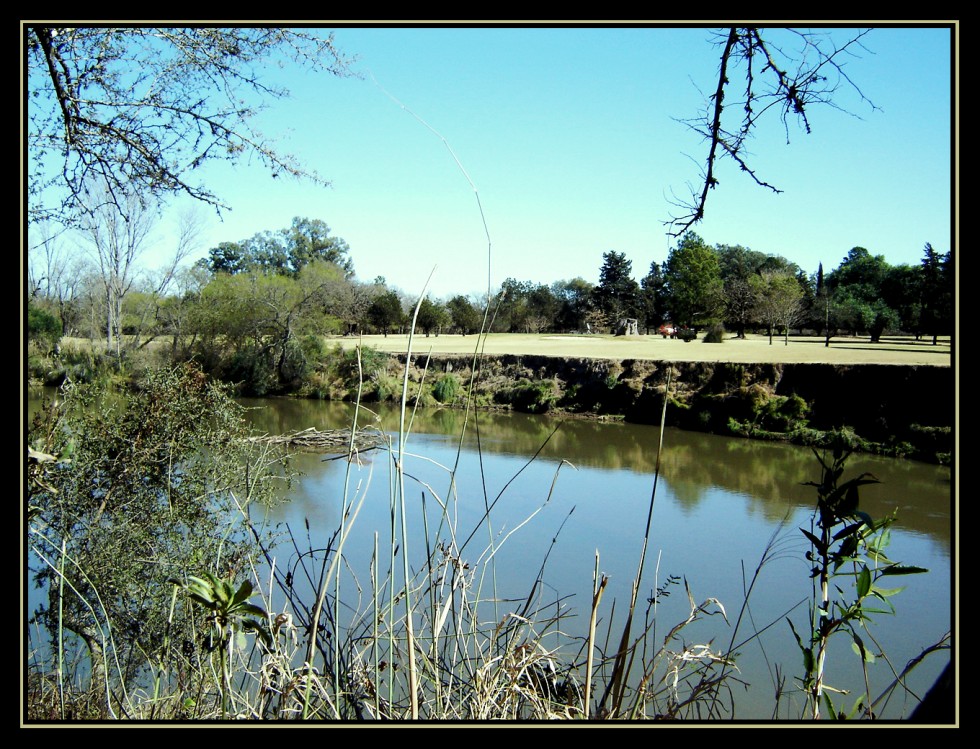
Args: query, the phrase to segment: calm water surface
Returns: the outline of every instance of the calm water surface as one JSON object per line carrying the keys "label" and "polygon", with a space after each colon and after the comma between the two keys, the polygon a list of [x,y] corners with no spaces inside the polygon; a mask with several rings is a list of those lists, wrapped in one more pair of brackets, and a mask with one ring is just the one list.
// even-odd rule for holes
{"label": "calm water surface", "polygon": [[[462,410],[419,410],[405,445],[406,499],[413,508],[406,547],[414,570],[425,560],[425,534],[433,538],[445,505],[464,561],[474,569],[487,597],[494,574],[498,599],[523,599],[544,564],[542,604],[551,600],[563,613],[562,630],[574,637],[586,633],[595,565],[611,579],[603,601],[603,626],[608,626],[613,599],[620,613],[628,604],[630,585],[637,567],[653,489],[659,431],[656,427],[504,414],[471,414],[465,428]],[[773,558],[761,570],[737,636],[738,643],[771,624],[761,637],[740,648],[739,677],[750,686],[736,695],[736,717],[755,720],[772,718],[775,670],[787,676],[787,689],[802,671],[802,659],[785,618],[787,614],[801,634],[806,631],[810,585],[805,540],[799,528],[809,528],[816,492],[803,482],[819,480],[819,465],[811,450],[667,429],[640,598],[645,601],[672,576],[686,579],[697,603],[711,597],[720,600],[733,624],[745,599],[745,588],[767,547],[774,544]],[[871,632],[889,660],[878,658],[872,669],[872,693],[877,694],[905,664],[950,629],[952,602],[952,489],[950,468],[869,456],[851,456],[844,478],[868,471],[882,482],[862,489],[861,507],[873,517],[899,512],[889,548],[892,559],[930,569],[930,574],[890,578],[906,588],[892,599],[898,615],[876,615]],[[345,550],[352,591],[369,588],[369,566],[376,535],[384,560],[391,547],[391,461],[386,450],[372,450],[354,464],[320,455],[296,454],[292,464],[304,474],[268,522],[286,524],[305,539],[307,522],[312,546],[324,545],[340,522],[346,482],[348,503],[364,499]],[[255,429],[274,435],[309,427],[325,429],[349,426],[354,410],[347,404],[281,399],[243,400]],[[840,634],[828,660],[828,682],[835,687],[860,691],[858,660]],[[689,609],[682,585],[673,584],[657,606],[659,643],[669,628],[686,617]],[[733,634],[717,616],[683,631],[687,643],[714,641],[714,649],[725,649]],[[931,657],[914,671],[909,684],[922,695],[949,659],[945,653]],[[397,434],[397,415],[389,409],[360,410],[359,423]],[[911,708],[896,696],[880,713],[895,718]],[[778,713],[780,718],[796,718],[801,700],[795,698]],[[511,609],[503,601],[491,615],[501,616]],[[491,565],[485,562],[492,541],[497,549]]]}

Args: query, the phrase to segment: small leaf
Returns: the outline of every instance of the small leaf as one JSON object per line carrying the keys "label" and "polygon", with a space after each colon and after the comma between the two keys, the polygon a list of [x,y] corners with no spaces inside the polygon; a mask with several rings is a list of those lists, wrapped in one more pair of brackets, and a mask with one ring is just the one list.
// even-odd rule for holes
{"label": "small leaf", "polygon": [[860,518],[868,527],[873,527],[874,522],[869,514],[859,510],[854,513],[856,517]]}
{"label": "small leaf", "polygon": [[830,698],[829,694],[825,691],[823,695],[824,702],[828,713],[828,717],[832,720],[838,720],[839,716]]}
{"label": "small leaf", "polygon": [[852,648],[857,655],[866,663],[873,663],[875,659],[874,655],[871,651],[867,650],[861,638],[857,634],[852,632]]}
{"label": "small leaf", "polygon": [[826,547],[820,539],[813,534],[809,532],[804,529],[800,528],[801,531],[807,538],[816,549],[822,554],[826,552]]}
{"label": "small leaf", "polygon": [[832,540],[837,541],[847,536],[853,537],[854,532],[860,528],[864,521],[855,523],[846,526],[835,534]]}
{"label": "small leaf", "polygon": [[925,573],[930,571],[926,568],[896,564],[884,568],[880,570],[880,575],[900,575]]}
{"label": "small leaf", "polygon": [[867,596],[871,589],[872,582],[871,578],[871,574],[867,566],[862,566],[856,582],[857,586],[857,592],[859,599]]}
{"label": "small leaf", "polygon": [[237,592],[235,592],[231,599],[231,607],[235,606],[251,597],[253,588],[251,581],[246,579],[239,588]]}
{"label": "small leaf", "polygon": [[894,588],[881,588],[876,585],[872,587],[872,592],[876,595],[882,597],[891,597],[905,590],[905,586]]}

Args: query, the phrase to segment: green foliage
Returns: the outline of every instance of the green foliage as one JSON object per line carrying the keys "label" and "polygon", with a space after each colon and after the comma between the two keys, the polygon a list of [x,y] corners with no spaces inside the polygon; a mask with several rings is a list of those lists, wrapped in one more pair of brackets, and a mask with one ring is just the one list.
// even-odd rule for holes
{"label": "green foliage", "polygon": [[804,310],[802,303],[804,293],[799,281],[790,271],[764,271],[749,278],[749,283],[755,302],[752,311],[754,318],[765,325],[769,331],[770,343],[774,332],[779,329],[786,331],[802,318]]}
{"label": "green foliage", "polygon": [[450,316],[445,306],[441,303],[432,301],[427,296],[421,300],[416,321],[417,326],[428,336],[433,332],[439,333],[442,327],[449,324],[450,320]]}
{"label": "green foliage", "polygon": [[723,284],[718,256],[695,232],[687,232],[671,250],[664,265],[664,290],[672,319],[677,325],[702,326],[718,320],[722,315],[724,308]]}
{"label": "green foliage", "polygon": [[467,298],[461,295],[457,295],[450,300],[446,306],[450,316],[453,329],[462,335],[479,333],[482,323],[482,313]]}
{"label": "green foliage", "polygon": [[[832,461],[814,450],[822,470],[820,482],[807,482],[817,489],[817,505],[811,530],[800,529],[812,547],[806,556],[814,583],[813,605],[810,611],[810,628],[806,637],[800,635],[790,620],[789,625],[803,656],[804,675],[802,682],[813,718],[819,718],[822,706],[826,706],[831,717],[839,715],[830,698],[831,689],[826,683],[826,654],[830,639],[838,634],[846,634],[865,669],[874,659],[860,634],[868,628],[874,614],[895,612],[890,599],[900,590],[878,584],[886,577],[927,572],[922,568],[904,565],[890,560],[885,554],[890,538],[890,527],[896,520],[895,514],[875,520],[860,509],[860,487],[879,482],[868,472],[842,482],[846,462],[851,452],[849,435],[839,434],[832,449]],[[871,695],[866,693],[862,703],[869,707],[873,701]]]}
{"label": "green foliage", "polygon": [[62,335],[62,326],[58,318],[39,307],[29,302],[28,307],[28,340],[33,342],[48,350],[53,349],[58,343]]}
{"label": "green foliage", "polygon": [[551,288],[557,303],[557,311],[555,317],[555,329],[560,332],[581,331],[586,328],[586,316],[589,311],[594,285],[578,277],[573,279],[555,282]]}
{"label": "green foliage", "polygon": [[227,647],[230,640],[236,633],[255,632],[266,645],[271,642],[266,611],[248,600],[254,595],[252,583],[247,579],[236,589],[231,578],[220,578],[209,572],[204,572],[202,577],[188,575],[186,584],[174,579],[169,580],[184,589],[188,596],[203,608],[206,613],[205,621],[211,628],[209,635],[212,649]]}
{"label": "green foliage", "polygon": [[498,332],[533,333],[554,329],[563,301],[555,292],[553,288],[543,284],[507,278],[501,285],[501,290],[494,305],[493,316],[493,331]]}
{"label": "green foliage", "polygon": [[271,503],[277,486],[269,472],[277,464],[270,454],[246,439],[249,431],[241,411],[224,389],[210,383],[198,369],[182,367],[148,372],[137,390],[110,396],[100,389],[80,386],[65,390],[60,405],[40,411],[31,427],[27,441],[38,454],[54,457],[28,463],[28,503],[35,508],[28,530],[31,548],[40,565],[31,571],[36,585],[45,590],[47,602],[33,619],[50,633],[54,643],[61,628],[80,638],[89,656],[91,681],[98,688],[125,688],[154,664],[165,670],[181,668],[181,642],[189,652],[203,645],[187,610],[172,607],[171,578],[181,578],[203,568],[234,569],[247,564],[256,552],[254,535],[240,521],[251,503]]}
{"label": "green foliage", "polygon": [[795,393],[788,396],[782,396],[774,395],[756,404],[754,411],[754,422],[764,429],[786,433],[799,428],[806,426],[806,418],[810,409],[809,404],[801,397]]}
{"label": "green foliage", "polygon": [[702,339],[704,343],[723,343],[725,331],[724,325],[720,323],[715,323],[706,330],[703,339]]}
{"label": "green foliage", "polygon": [[511,405],[514,409],[528,413],[540,414],[548,412],[556,403],[558,396],[556,384],[553,380],[545,380],[535,381],[523,380],[514,386],[497,391],[494,395],[494,399],[498,403]]}
{"label": "green foliage", "polygon": [[642,318],[643,306],[641,300],[641,290],[639,285],[632,277],[632,261],[627,260],[624,253],[610,251],[603,254],[603,264],[600,270],[600,281],[592,293],[592,305],[609,320],[618,320],[624,318]]}
{"label": "green foliage", "polygon": [[434,384],[432,392],[435,399],[441,403],[448,404],[452,404],[456,398],[459,388],[459,381],[456,376],[450,373],[446,373]]}
{"label": "green foliage", "polygon": [[259,397],[278,392],[280,384],[275,365],[268,347],[257,345],[248,345],[236,351],[224,369],[223,379],[233,384],[237,391],[242,395]]}
{"label": "green foliage", "polygon": [[367,312],[368,320],[373,327],[386,335],[394,329],[400,328],[406,321],[406,316],[402,308],[401,302],[396,292],[388,290],[382,293],[373,300]]}

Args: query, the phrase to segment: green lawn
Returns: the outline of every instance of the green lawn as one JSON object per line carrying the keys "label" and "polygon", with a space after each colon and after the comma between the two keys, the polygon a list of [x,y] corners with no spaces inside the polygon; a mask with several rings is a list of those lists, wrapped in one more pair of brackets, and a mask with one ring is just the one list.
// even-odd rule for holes
{"label": "green lawn", "polygon": [[[788,345],[780,338],[774,338],[771,346],[767,336],[750,335],[744,340],[728,338],[721,344],[706,344],[700,338],[689,343],[657,336],[616,337],[609,335],[492,334],[486,337],[483,351],[488,354],[543,355],[561,357],[628,359],[646,359],[666,361],[717,361],[751,363],[780,363],[890,364],[951,366],[951,349],[949,337],[943,338],[934,346],[931,338],[916,341],[912,336],[884,337],[879,343],[871,343],[867,337],[841,337],[832,339],[830,346],[826,348],[823,338],[790,336]],[[476,336],[443,335],[437,336],[416,335],[411,346],[415,353],[473,354],[481,339]],[[408,345],[408,335],[368,335],[360,338],[340,337],[332,339],[350,348],[360,341],[364,346],[390,352],[406,352]]]}

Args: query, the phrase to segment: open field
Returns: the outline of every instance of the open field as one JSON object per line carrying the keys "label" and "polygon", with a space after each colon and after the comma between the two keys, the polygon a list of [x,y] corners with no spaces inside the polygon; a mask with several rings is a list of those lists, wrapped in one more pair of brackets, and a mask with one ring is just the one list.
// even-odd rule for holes
{"label": "open field", "polygon": [[[878,343],[871,343],[867,337],[840,337],[832,339],[830,346],[825,347],[823,338],[790,336],[787,346],[781,337],[770,344],[767,336],[749,334],[745,341],[727,337],[722,344],[706,344],[700,339],[686,343],[680,340],[665,339],[658,335],[625,337],[606,335],[492,334],[486,337],[484,353],[494,355],[511,354],[582,358],[643,359],[666,361],[709,361],[751,363],[809,363],[926,365],[951,366],[951,347],[949,338],[940,338],[937,345],[932,345],[931,337],[917,341],[911,336],[885,337]],[[473,354],[479,340],[478,336],[443,335],[427,337],[419,335],[414,338],[413,349],[416,353],[449,354]],[[339,337],[332,340],[351,348],[358,343],[383,351],[401,353],[407,351],[408,335],[369,335],[361,337]]]}

